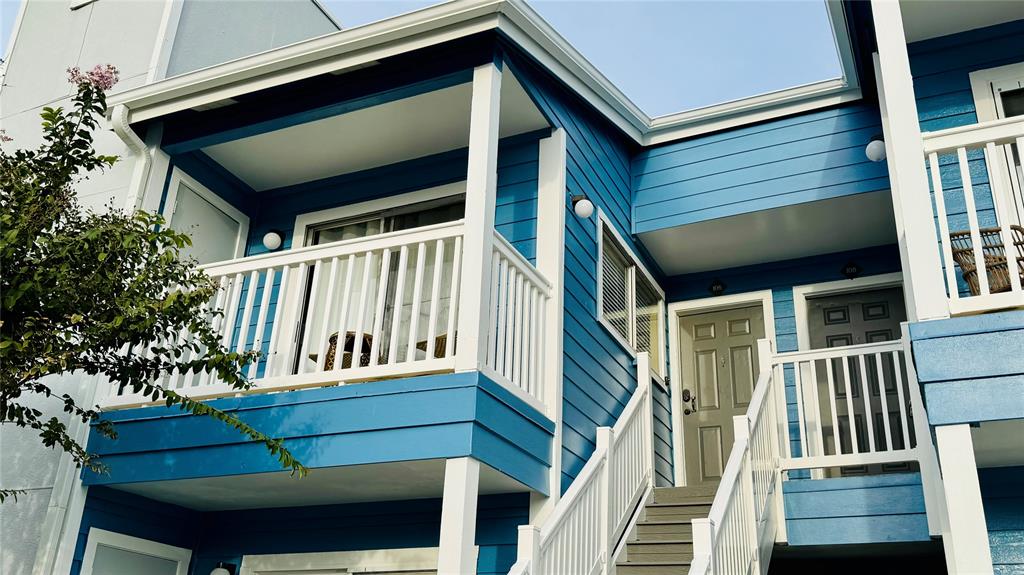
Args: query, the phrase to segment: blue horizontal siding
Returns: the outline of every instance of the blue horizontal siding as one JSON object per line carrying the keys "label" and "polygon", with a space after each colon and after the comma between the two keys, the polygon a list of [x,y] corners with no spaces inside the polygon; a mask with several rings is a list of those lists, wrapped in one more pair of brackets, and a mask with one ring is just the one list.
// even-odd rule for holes
{"label": "blue horizontal siding", "polygon": [[1024,310],[914,323],[909,326],[918,378],[923,387],[929,422],[933,425],[940,425],[1005,419],[1024,418]]}
{"label": "blue horizontal siding", "polygon": [[[546,494],[554,423],[500,386],[477,372],[469,372],[264,395],[214,400],[210,404],[227,411],[270,436],[284,438],[290,451],[309,468],[453,457],[471,456]],[[119,429],[116,441],[92,432],[88,448],[102,458],[110,473],[83,472],[83,481],[89,485],[115,484],[278,471],[279,466],[262,445],[245,441],[244,437],[211,418],[190,416],[175,408],[150,407],[114,412],[109,417]]]}
{"label": "blue horizontal siding", "polygon": [[988,468],[979,469],[978,472],[994,570],[997,575],[1009,575],[1024,572],[1024,492],[1021,488],[1024,483],[1024,467]]}
{"label": "blue horizontal siding", "polygon": [[634,232],[640,233],[761,210],[860,193],[889,189],[886,164],[869,162],[862,150],[872,136],[881,132],[880,118],[876,106],[862,103],[817,111],[646,149],[637,154],[632,161],[632,183],[634,198]]}
{"label": "blue horizontal siding", "polygon": [[[206,575],[221,561],[240,565],[243,555],[257,554],[302,553],[431,547],[439,544],[441,499],[430,499],[215,512],[198,512],[105,487],[90,487],[82,518],[71,575],[79,574],[88,531],[92,526],[194,550],[189,574]],[[478,504],[476,543],[479,547],[477,574],[506,574],[516,559],[517,526],[528,522],[529,495],[521,493],[480,496]]]}
{"label": "blue horizontal siding", "polygon": [[790,546],[856,544],[923,541],[930,540],[925,510],[924,497],[919,473],[908,473],[857,477],[790,481],[783,482],[783,488],[788,542]]}
{"label": "blue horizontal siding", "polygon": [[[614,425],[636,387],[636,370],[633,357],[597,319],[597,217],[582,219],[575,216],[567,196],[565,204],[566,215],[565,248],[563,423],[561,485],[564,492],[595,450],[597,427]],[[643,255],[631,238],[631,210],[630,155],[633,151],[626,137],[564,87],[556,83],[513,47],[509,46],[509,66],[542,112],[555,126],[564,129],[566,135],[567,195],[585,195],[603,212],[636,253]],[[665,433],[671,426],[668,402],[663,398],[663,406],[658,410],[660,428],[669,441],[659,440],[657,470],[661,482],[671,481],[671,454],[670,433]]]}

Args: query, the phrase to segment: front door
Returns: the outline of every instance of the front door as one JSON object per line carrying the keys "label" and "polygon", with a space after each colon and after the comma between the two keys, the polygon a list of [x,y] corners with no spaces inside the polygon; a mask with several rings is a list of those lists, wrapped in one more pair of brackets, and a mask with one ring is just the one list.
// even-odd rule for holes
{"label": "front door", "polygon": [[[828,348],[896,340],[901,337],[901,322],[906,320],[905,307],[902,287],[888,288],[823,296],[807,299],[809,343],[812,349]],[[858,451],[867,451],[867,421],[865,403],[871,406],[874,437],[884,443],[884,425],[875,358],[870,356],[866,361],[867,383],[871,397],[865,402],[862,396],[861,366],[852,359],[848,367]],[[836,414],[840,430],[831,430],[831,417],[823,417],[822,423],[827,453],[838,453],[835,446],[838,440],[842,453],[853,453],[854,434],[850,430],[845,385],[841,360],[832,360],[835,379]],[[889,357],[883,357],[883,366],[887,414],[894,429],[900,428],[899,394],[895,386],[894,368]],[[843,467],[838,475],[848,475],[909,470],[906,463],[880,465]],[[819,415],[830,411],[826,370],[818,369]],[[902,437],[893,436],[894,448],[903,448]],[[830,471],[829,476],[837,475],[834,471]]]}
{"label": "front door", "polygon": [[735,309],[683,316],[678,321],[680,348],[682,418],[684,456],[687,485],[717,484],[720,480],[734,439],[732,417],[746,413],[758,374],[757,340],[765,337],[764,316],[762,306]]}

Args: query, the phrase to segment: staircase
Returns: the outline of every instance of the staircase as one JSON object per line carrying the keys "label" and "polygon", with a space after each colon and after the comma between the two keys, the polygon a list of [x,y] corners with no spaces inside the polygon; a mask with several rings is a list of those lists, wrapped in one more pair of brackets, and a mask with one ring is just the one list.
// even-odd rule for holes
{"label": "staircase", "polygon": [[619,557],[616,567],[616,575],[687,575],[693,556],[693,536],[691,520],[708,516],[717,486],[655,488],[651,501],[646,504],[643,514],[627,542],[625,553]]}

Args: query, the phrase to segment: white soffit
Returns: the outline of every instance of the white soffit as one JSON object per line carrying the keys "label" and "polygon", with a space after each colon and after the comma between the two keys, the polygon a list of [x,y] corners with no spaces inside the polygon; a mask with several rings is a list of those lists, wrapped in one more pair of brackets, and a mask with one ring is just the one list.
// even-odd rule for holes
{"label": "white soffit", "polygon": [[[471,85],[467,83],[315,121],[204,148],[203,152],[255,190],[262,191],[390,164],[465,147],[468,143]],[[511,73],[503,76],[500,132],[503,137],[545,128],[548,124]]]}
{"label": "white soffit", "polygon": [[897,239],[889,190],[805,203],[696,223],[641,234],[639,238],[667,276],[730,268],[895,243]]}
{"label": "white soffit", "polygon": [[947,0],[902,0],[900,4],[903,18],[905,36],[908,42],[914,42],[985,27],[1016,20],[1024,19],[1024,3],[1020,0],[975,0],[958,2]]}
{"label": "white soffit", "polygon": [[996,467],[1024,465],[1024,420],[1006,420],[1004,421],[982,422],[979,427],[971,429],[977,467]]}
{"label": "white soffit", "polygon": [[[445,459],[426,460],[314,469],[303,479],[292,478],[287,471],[232,476],[137,483],[113,486],[120,490],[200,511],[251,509],[432,498],[441,497],[443,490]],[[480,481],[480,494],[524,492],[530,489],[510,477],[482,463]]]}

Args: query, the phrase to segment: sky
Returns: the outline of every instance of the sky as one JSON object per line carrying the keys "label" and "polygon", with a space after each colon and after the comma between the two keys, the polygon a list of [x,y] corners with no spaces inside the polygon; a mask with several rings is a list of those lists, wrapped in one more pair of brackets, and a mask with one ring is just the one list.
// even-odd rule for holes
{"label": "sky", "polygon": [[[823,0],[530,0],[531,5],[592,63],[649,116],[659,116],[837,77],[841,70]],[[320,0],[345,27],[352,27],[428,6],[434,3],[408,0]],[[0,0],[0,50],[6,50],[20,0]]]}

